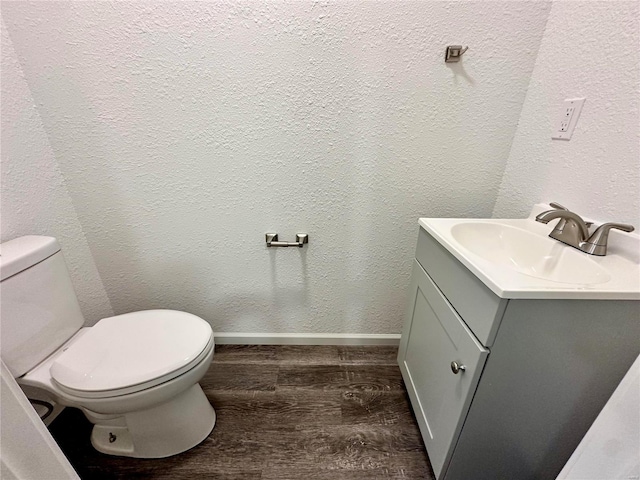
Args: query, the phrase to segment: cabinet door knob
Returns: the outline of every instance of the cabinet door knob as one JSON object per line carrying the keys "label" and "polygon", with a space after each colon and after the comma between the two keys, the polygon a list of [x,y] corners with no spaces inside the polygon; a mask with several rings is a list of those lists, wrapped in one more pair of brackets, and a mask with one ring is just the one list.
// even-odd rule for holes
{"label": "cabinet door knob", "polygon": [[458,364],[456,361],[452,361],[450,366],[452,371],[454,374],[458,374],[461,370],[463,373],[466,369],[466,367],[467,366]]}

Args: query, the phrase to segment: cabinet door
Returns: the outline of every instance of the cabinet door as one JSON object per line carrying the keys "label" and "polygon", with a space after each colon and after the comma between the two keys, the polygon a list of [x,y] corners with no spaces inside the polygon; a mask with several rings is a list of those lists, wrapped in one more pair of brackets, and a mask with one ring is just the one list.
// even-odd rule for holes
{"label": "cabinet door", "polygon": [[[410,294],[410,303],[406,315],[399,354],[399,362],[402,373],[431,463],[437,478],[443,477],[468,410],[487,356],[489,352],[478,341],[420,265],[414,261]],[[455,361],[466,369],[454,375],[450,364]]]}

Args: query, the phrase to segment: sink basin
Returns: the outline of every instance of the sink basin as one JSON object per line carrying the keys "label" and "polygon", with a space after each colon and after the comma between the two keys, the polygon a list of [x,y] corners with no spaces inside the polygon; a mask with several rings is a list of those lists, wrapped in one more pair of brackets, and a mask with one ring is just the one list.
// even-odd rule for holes
{"label": "sink basin", "polygon": [[456,224],[451,229],[451,235],[462,247],[496,266],[513,270],[525,275],[555,282],[578,285],[592,285],[605,283],[611,280],[611,276],[604,269],[585,254],[545,236],[509,225],[496,223],[469,222]]}
{"label": "sink basin", "polygon": [[537,215],[549,209],[549,204],[535,204],[527,218],[510,219],[486,218],[419,218],[420,228],[443,248],[442,255],[450,254],[460,262],[460,267],[467,269],[494,294],[503,299],[614,300],[640,300],[640,234],[611,231],[609,250],[606,256],[589,255],[548,237],[553,226],[534,221]]}

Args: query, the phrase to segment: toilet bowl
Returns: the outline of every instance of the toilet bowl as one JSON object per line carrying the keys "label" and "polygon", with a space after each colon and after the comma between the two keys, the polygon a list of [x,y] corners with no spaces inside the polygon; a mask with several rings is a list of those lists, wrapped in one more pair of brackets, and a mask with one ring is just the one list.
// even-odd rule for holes
{"label": "toilet bowl", "polygon": [[215,424],[215,413],[198,383],[209,367],[214,353],[214,343],[210,326],[200,318],[183,312],[164,310],[152,310],[126,314],[101,320],[95,326],[83,328],[41,363],[18,379],[18,384],[43,390],[60,404],[81,409],[94,425],[91,437],[92,445],[102,453],[143,458],[159,458],[179,453],[195,446],[208,436]]}
{"label": "toilet bowl", "polygon": [[94,425],[90,440],[97,450],[107,454],[144,458],[160,458],[183,452],[202,442],[215,426],[216,414],[198,383],[210,366],[214,352],[214,338],[209,324],[197,316],[173,310],[150,310],[130,313],[102,319],[92,327],[82,327],[83,321],[59,247],[54,238],[30,236],[3,243],[0,258],[0,273],[2,277],[2,358],[26,392],[39,391],[61,405],[79,408]]}

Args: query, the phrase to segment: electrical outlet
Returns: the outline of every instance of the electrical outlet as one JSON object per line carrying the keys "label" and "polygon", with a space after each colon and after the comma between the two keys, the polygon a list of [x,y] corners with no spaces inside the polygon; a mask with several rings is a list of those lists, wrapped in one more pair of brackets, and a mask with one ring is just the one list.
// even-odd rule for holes
{"label": "electrical outlet", "polygon": [[557,139],[570,140],[580,115],[585,98],[576,98],[574,99],[568,99],[564,101],[563,106],[560,112],[559,118],[557,123],[556,130],[552,136],[553,139]]}

